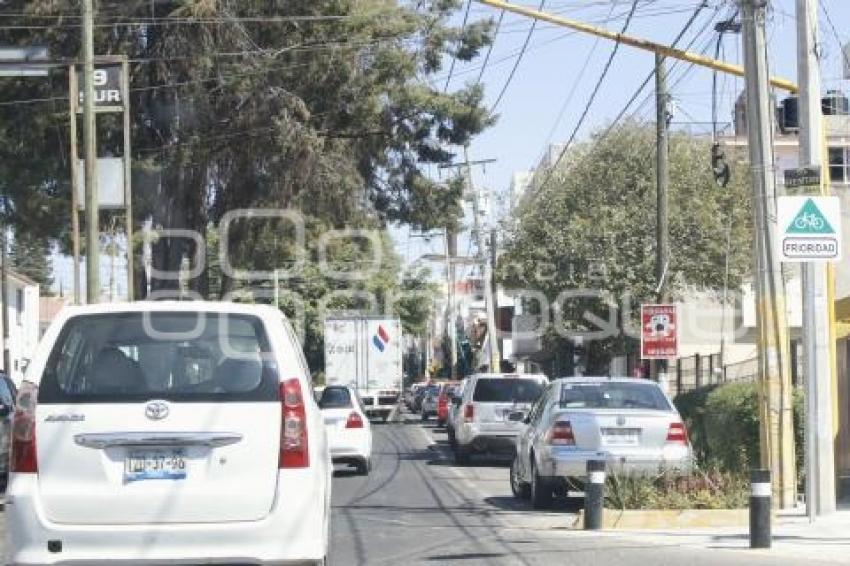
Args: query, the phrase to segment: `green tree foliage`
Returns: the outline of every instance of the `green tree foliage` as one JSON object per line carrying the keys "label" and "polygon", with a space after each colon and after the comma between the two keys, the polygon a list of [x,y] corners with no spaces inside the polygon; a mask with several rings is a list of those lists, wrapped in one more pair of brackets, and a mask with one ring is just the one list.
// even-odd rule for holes
{"label": "green tree foliage", "polygon": [[50,260],[51,248],[47,239],[26,233],[20,233],[15,236],[11,243],[9,255],[9,259],[11,266],[16,272],[26,276],[38,283],[40,287],[42,296],[50,294],[53,281],[51,261]]}
{"label": "green tree foliage", "polygon": [[[601,314],[607,311],[606,301],[617,303],[630,294],[632,307],[655,300],[656,184],[655,126],[631,122],[615,127],[608,136],[594,135],[591,140],[570,150],[555,171],[538,170],[534,184],[546,184],[540,189],[529,188],[530,193],[520,204],[517,222],[512,229],[498,268],[500,280],[508,287],[543,291],[551,300],[567,289],[594,289],[600,291],[601,298],[571,301],[564,305],[566,325],[577,331],[584,326],[580,318],[585,311]],[[732,182],[723,190],[714,183],[710,163],[710,141],[678,132],[671,135],[669,209],[670,261],[667,286],[674,298],[689,289],[722,289],[724,279],[728,229],[730,233],[729,260],[729,286],[734,289],[750,270],[752,258],[752,220],[746,167],[740,163],[732,163]],[[602,366],[612,353],[625,347],[622,340],[593,343],[588,354]]]}
{"label": "green tree foliage", "polygon": [[[468,61],[489,43],[492,25],[488,20],[460,29],[449,25],[449,18],[460,7],[460,0],[418,3],[384,0],[130,0],[99,3],[95,49],[98,54],[125,54],[131,59],[131,98],[136,222],[151,218],[155,228],[191,229],[203,233],[228,211],[243,207],[296,208],[326,226],[360,226],[396,220],[424,228],[444,224],[457,209],[455,199],[446,197],[447,190],[423,175],[422,164],[450,162],[447,144],[464,144],[494,121],[482,105],[482,88],[472,85],[449,94],[431,83],[449,54]],[[61,68],[49,80],[3,79],[6,101],[41,99],[46,101],[0,106],[0,177],[15,202],[16,221],[40,228],[53,237],[66,236],[68,191],[67,134],[67,81]],[[54,58],[75,58],[79,52],[80,32],[77,3],[70,0],[8,0],[3,9],[18,16],[5,18],[0,42],[47,44]],[[191,242],[183,238],[160,238],[154,248],[153,264],[158,270],[177,271],[184,257],[194,255]],[[101,154],[121,154],[121,131],[107,126],[113,118],[102,117],[99,142]],[[232,233],[234,241],[252,241],[256,228],[243,228]],[[209,277],[201,276],[191,283],[198,292],[209,296]],[[175,281],[153,281],[153,289],[174,287]]]}

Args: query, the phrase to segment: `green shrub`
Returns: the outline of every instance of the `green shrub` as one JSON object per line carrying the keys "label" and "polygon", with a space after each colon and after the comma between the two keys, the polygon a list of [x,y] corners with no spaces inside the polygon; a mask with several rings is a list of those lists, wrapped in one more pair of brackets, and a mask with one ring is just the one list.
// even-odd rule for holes
{"label": "green shrub", "polygon": [[662,472],[653,477],[608,475],[606,493],[606,507],[616,509],[651,509],[674,510],[697,509],[739,509],[747,506],[749,494],[749,487],[746,475],[724,473],[715,470],[705,473],[698,471],[693,474],[684,476],[673,472]]}
{"label": "green shrub", "polygon": [[[759,424],[757,383],[740,382],[721,385],[681,395],[676,399],[675,403],[687,425],[691,441],[698,463],[705,468],[714,468],[734,474],[745,474],[759,463]],[[794,424],[798,477],[802,470],[803,457],[803,399],[800,391],[794,390]]]}

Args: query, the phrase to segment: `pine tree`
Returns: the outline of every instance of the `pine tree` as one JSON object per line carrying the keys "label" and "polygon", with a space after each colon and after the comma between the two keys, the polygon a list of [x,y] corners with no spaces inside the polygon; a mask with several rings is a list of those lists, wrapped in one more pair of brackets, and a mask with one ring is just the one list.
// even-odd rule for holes
{"label": "pine tree", "polygon": [[50,259],[51,247],[48,240],[28,233],[20,233],[15,236],[11,243],[9,257],[10,265],[14,271],[36,281],[40,286],[42,295],[50,294],[53,282],[52,264]]}

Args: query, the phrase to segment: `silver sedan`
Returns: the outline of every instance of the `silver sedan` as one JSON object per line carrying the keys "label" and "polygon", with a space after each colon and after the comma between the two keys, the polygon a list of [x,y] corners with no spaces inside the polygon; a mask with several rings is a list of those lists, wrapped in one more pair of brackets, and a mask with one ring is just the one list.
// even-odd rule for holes
{"label": "silver sedan", "polygon": [[652,381],[624,378],[582,378],[561,379],[553,381],[527,415],[514,414],[511,419],[522,419],[524,426],[517,439],[517,453],[510,472],[511,487],[515,497],[530,498],[535,509],[550,505],[555,489],[569,484],[581,485],[586,472],[586,461],[593,459],[606,461],[609,473],[628,474],[646,474],[672,469],[688,471],[692,464],[692,453],[684,423],[671,401],[658,385]]}

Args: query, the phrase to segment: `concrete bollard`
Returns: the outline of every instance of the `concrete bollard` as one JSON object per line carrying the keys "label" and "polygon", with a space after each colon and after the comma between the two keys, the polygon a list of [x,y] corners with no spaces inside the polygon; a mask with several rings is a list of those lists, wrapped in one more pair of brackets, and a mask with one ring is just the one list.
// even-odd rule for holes
{"label": "concrete bollard", "polygon": [[584,530],[601,530],[603,526],[604,491],[605,483],[605,472],[606,462],[602,460],[589,460],[586,465],[587,473],[585,485],[585,497]]}
{"label": "concrete bollard", "polygon": [[771,475],[770,470],[759,469],[751,471],[751,494],[749,502],[750,507],[749,512],[750,548],[770,548],[772,540],[771,529],[771,518],[772,498]]}

